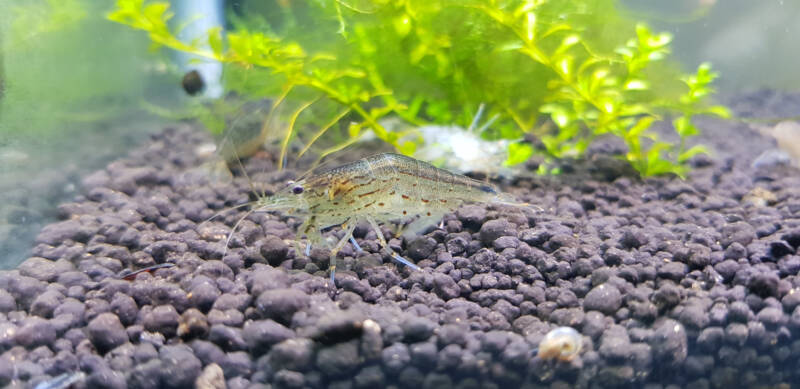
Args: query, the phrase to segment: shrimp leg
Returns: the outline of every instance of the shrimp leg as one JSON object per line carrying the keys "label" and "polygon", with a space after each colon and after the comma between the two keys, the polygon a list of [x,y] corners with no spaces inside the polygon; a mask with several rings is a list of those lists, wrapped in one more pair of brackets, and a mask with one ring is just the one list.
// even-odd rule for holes
{"label": "shrimp leg", "polygon": [[335,286],[335,277],[336,261],[336,257],[338,253],[345,244],[352,238],[352,234],[355,228],[356,223],[351,223],[345,227],[345,233],[344,235],[331,251],[330,256],[330,263],[329,267],[330,275],[330,279],[333,286]]}
{"label": "shrimp leg", "polygon": [[363,251],[359,244],[357,243],[355,239],[351,236],[349,242],[350,240],[350,242],[358,252],[359,252]]}
{"label": "shrimp leg", "polygon": [[[350,242],[358,252],[364,251],[351,235],[349,240]],[[308,242],[305,247],[304,251],[306,256],[309,256],[312,246],[311,242]]]}
{"label": "shrimp leg", "polygon": [[419,271],[422,269],[417,266],[406,259],[395,253],[389,246],[386,241],[384,236],[381,231],[376,221],[371,217],[366,217],[367,220],[370,224],[375,232],[379,240],[382,247],[389,252],[394,260],[403,264],[409,267],[414,270]]}
{"label": "shrimp leg", "polygon": [[299,239],[303,234],[306,236],[307,242],[305,246],[304,253],[306,257],[310,256],[310,253],[312,246],[325,246],[323,238],[316,224],[316,219],[312,216],[305,220],[298,229],[296,250],[297,254],[300,254],[300,246]]}

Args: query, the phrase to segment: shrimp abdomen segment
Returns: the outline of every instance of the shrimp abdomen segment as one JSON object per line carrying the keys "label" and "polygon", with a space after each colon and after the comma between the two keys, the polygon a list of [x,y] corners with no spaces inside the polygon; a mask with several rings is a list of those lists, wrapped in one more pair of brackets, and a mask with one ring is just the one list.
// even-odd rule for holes
{"label": "shrimp abdomen segment", "polygon": [[425,209],[453,210],[465,201],[483,202],[490,201],[498,192],[492,185],[444,170],[406,156],[389,153],[385,153],[372,156],[316,174],[306,179],[305,185],[309,202],[309,212],[319,216],[326,215],[339,218],[356,214],[371,214],[392,213],[401,216],[403,209],[408,214],[423,214]]}
{"label": "shrimp abdomen segment", "polygon": [[471,201],[481,202],[490,200],[497,192],[495,188],[489,184],[485,183],[435,167],[428,163],[397,154],[386,153],[366,158],[362,161],[371,168],[372,175],[379,178],[381,186],[370,190],[366,193],[379,199],[378,204],[382,202],[382,211],[392,213],[398,216],[444,212],[454,210],[464,202]]}

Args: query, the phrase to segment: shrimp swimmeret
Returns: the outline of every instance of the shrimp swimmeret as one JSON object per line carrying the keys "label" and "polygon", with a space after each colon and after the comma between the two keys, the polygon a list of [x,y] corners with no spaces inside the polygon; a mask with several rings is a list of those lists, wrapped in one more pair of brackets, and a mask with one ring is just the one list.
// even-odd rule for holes
{"label": "shrimp swimmeret", "polygon": [[395,253],[388,245],[378,225],[401,218],[418,217],[409,227],[412,232],[442,218],[445,214],[453,211],[466,202],[522,205],[508,195],[500,192],[494,185],[449,172],[413,158],[391,153],[383,153],[309,175],[294,182],[271,196],[258,199],[249,213],[262,211],[291,210],[293,214],[304,215],[306,219],[298,229],[298,238],[305,235],[312,246],[323,245],[324,241],[320,231],[330,227],[341,226],[346,233],[331,250],[329,268],[331,281],[335,281],[336,257],[339,251],[351,238],[356,225],[362,221],[368,222],[376,234],[383,249],[387,250],[395,260],[417,270],[417,266]]}

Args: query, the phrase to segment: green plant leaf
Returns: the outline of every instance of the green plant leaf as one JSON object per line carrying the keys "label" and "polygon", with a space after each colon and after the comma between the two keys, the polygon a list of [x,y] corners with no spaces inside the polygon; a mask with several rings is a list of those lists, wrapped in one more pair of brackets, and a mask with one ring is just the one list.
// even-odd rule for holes
{"label": "green plant leaf", "polygon": [[627,90],[647,90],[648,88],[648,83],[645,81],[638,79],[633,79],[627,81],[623,87]]}
{"label": "green plant leaf", "polygon": [[705,111],[721,118],[725,118],[726,119],[731,118],[732,115],[730,111],[727,107],[719,105],[715,105],[715,106],[708,107]]}
{"label": "green plant leaf", "polygon": [[657,118],[650,116],[646,116],[639,119],[634,126],[631,127],[627,132],[627,137],[641,137],[647,129],[649,129],[652,124]]}
{"label": "green plant leaf", "polygon": [[222,31],[221,27],[214,27],[209,29],[207,33],[208,39],[208,44],[215,56],[221,57],[223,52]]}
{"label": "green plant leaf", "polygon": [[533,154],[534,150],[532,146],[528,143],[511,143],[508,147],[508,157],[504,163],[505,166],[511,166],[519,164],[524,162],[528,160]]}
{"label": "green plant leaf", "polygon": [[689,116],[684,115],[679,117],[673,121],[673,125],[676,131],[681,137],[685,137],[692,136],[699,134],[699,129],[693,125]]}
{"label": "green plant leaf", "polygon": [[[119,0],[107,18],[148,33],[155,46],[183,51],[255,72],[251,79],[262,86],[246,88],[252,97],[276,97],[276,106],[296,107],[320,96],[320,102],[292,119],[296,139],[311,139],[303,148],[304,154],[313,142],[333,142],[322,148],[324,155],[352,144],[368,129],[401,152],[411,154],[421,142],[411,140],[410,130],[422,124],[455,125],[469,129],[474,120],[484,140],[519,139],[526,133],[535,132],[544,150],[534,150],[530,144],[515,142],[509,148],[508,163],[521,161],[538,151],[549,157],[580,157],[597,137],[604,134],[621,138],[629,148],[625,157],[642,175],[686,173],[685,157],[698,149],[682,150],[688,138],[700,134],[692,119],[700,113],[730,118],[727,108],[709,103],[717,73],[705,62],[691,74],[681,75],[674,63],[664,61],[670,54],[671,34],[655,31],[606,3],[587,0],[564,2],[540,0],[499,1],[495,0],[429,0],[425,1],[353,0],[286,2],[276,14],[241,17],[235,29],[223,35],[221,27],[207,31],[208,50],[201,40],[181,40],[170,26],[171,13],[167,3],[138,0]],[[671,118],[681,141],[671,144],[647,129],[663,116]],[[477,106],[488,107],[481,123],[472,119]],[[285,151],[293,139],[287,135],[281,143]],[[285,121],[287,113],[273,108],[273,113]],[[400,125],[387,125],[393,120],[400,120]]]}
{"label": "green plant leaf", "polygon": [[405,155],[413,155],[415,152],[417,147],[416,143],[410,141],[406,141],[401,144],[398,148],[399,152]]}
{"label": "green plant leaf", "polygon": [[400,37],[404,37],[408,35],[412,29],[412,23],[411,19],[408,15],[404,14],[399,16],[394,19],[393,24],[395,30]]}
{"label": "green plant leaf", "polygon": [[693,157],[700,154],[709,154],[708,149],[704,146],[700,145],[696,145],[680,153],[677,159],[679,163],[683,163],[688,161]]}

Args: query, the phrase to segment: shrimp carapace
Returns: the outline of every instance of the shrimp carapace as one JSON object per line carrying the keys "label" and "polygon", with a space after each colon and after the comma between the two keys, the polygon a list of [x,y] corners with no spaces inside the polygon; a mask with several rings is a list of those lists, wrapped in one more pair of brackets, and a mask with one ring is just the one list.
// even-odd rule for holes
{"label": "shrimp carapace", "polygon": [[506,194],[499,191],[494,185],[437,168],[430,164],[406,156],[390,153],[382,153],[340,166],[315,172],[299,179],[271,196],[258,199],[252,211],[288,210],[307,217],[298,230],[298,236],[305,234],[311,245],[324,244],[320,231],[333,226],[342,226],[346,233],[333,248],[330,255],[330,273],[332,282],[335,276],[336,254],[351,237],[357,222],[366,221],[373,228],[383,248],[392,254],[392,258],[416,269],[420,269],[398,255],[389,247],[378,225],[396,219],[419,217],[411,226],[412,230],[428,225],[467,202],[482,203],[486,202],[522,205]]}

